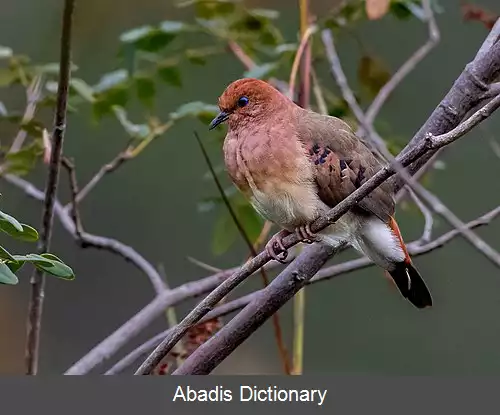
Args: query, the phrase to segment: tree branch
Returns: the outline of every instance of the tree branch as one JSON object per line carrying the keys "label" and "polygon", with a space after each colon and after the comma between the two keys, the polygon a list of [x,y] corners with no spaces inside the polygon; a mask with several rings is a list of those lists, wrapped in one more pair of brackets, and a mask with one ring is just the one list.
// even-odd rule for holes
{"label": "tree branch", "polygon": [[[412,189],[417,197],[423,199],[435,212],[439,214],[453,226],[462,229],[462,233],[465,239],[477,249],[498,267],[500,267],[500,254],[470,230],[463,227],[463,222],[434,195],[417,182],[401,165],[395,165],[398,175],[408,187]],[[335,77],[344,97],[355,114],[358,120],[368,134],[368,138],[377,148],[377,149],[388,161],[393,162],[394,158],[388,150],[384,140],[378,134],[374,129],[373,122],[369,122],[354,96],[353,92],[349,86],[345,75],[342,69],[338,55],[335,49],[333,38],[330,31],[325,30],[323,33],[323,39],[327,53],[328,58],[331,63],[332,71]]]}
{"label": "tree branch", "polygon": [[[120,256],[137,267],[142,272],[148,276],[156,292],[160,293],[164,291],[164,283],[161,276],[152,264],[131,247],[115,239],[97,235],[82,231],[80,236],[78,236],[75,225],[70,215],[60,202],[55,201],[54,208],[55,213],[66,231],[84,248],[90,247],[107,250]],[[43,192],[22,178],[9,174],[7,174],[1,177],[9,183],[23,190],[25,194],[37,200],[43,200],[44,196]]]}
{"label": "tree branch", "polygon": [[[395,161],[380,170],[370,179],[324,215],[311,224],[312,232],[317,233],[336,221],[352,207],[387,179],[396,173],[395,165],[400,164],[405,167],[419,159],[429,151],[434,151],[456,140],[484,119],[484,115],[493,112],[500,104],[500,95],[485,106],[478,115],[479,111],[471,117],[462,125],[442,136],[427,135],[424,139],[406,152],[398,156]],[[234,274],[214,290],[185,317],[143,363],[134,374],[141,375],[149,374],[163,358],[171,351],[173,346],[179,341],[190,327],[198,322],[205,315],[224,297],[251,274],[271,259],[268,253],[264,251],[252,260],[243,265],[239,271]],[[306,250],[312,255],[311,259],[317,266],[323,257],[325,250],[318,248],[314,250]],[[283,244],[287,249],[299,242],[297,235],[293,234],[283,238]],[[305,260],[302,254],[286,269],[292,267],[296,270]],[[275,299],[273,312],[277,311],[281,304],[279,299]],[[300,289],[301,285],[289,283]],[[286,271],[280,275],[290,275]],[[294,265],[297,261],[299,265]]]}
{"label": "tree branch", "polygon": [[[62,31],[60,47],[60,57],[59,76],[54,127],[52,138],[52,149],[47,180],[42,218],[41,232],[38,247],[38,252],[45,252],[50,248],[50,244],[52,232],[54,209],[59,178],[60,164],[66,127],[66,121],[67,101],[69,88],[71,56],[71,37],[73,14],[76,0],[65,0],[62,22]],[[27,337],[25,354],[26,374],[31,375],[36,375],[38,370],[40,333],[44,298],[45,294],[45,274],[37,268],[30,279],[31,289],[27,325]]]}
{"label": "tree branch", "polygon": [[[422,3],[428,24],[428,40],[405,62],[384,86],[380,90],[366,112],[366,122],[372,125],[382,107],[390,95],[402,81],[429,53],[438,43],[440,39],[440,35],[438,27],[436,23],[433,11],[429,0],[423,0]],[[363,131],[358,131],[358,134],[362,135]]]}
{"label": "tree branch", "polygon": [[[351,272],[365,268],[375,266],[368,258],[364,257],[321,269],[314,278],[307,282],[307,285],[326,281],[338,276],[344,275]],[[171,330],[170,328],[156,335],[129,353],[123,358],[113,365],[105,374],[110,375],[119,373],[131,365],[144,354],[154,348],[167,336]],[[456,228],[431,241],[422,244],[420,239],[407,245],[410,255],[414,257],[429,253],[444,246],[460,234]],[[218,306],[203,318],[200,323],[216,318],[221,317],[243,308],[252,302],[261,290],[259,290]],[[500,205],[480,217],[467,223],[465,226],[470,229],[490,224],[500,213]]]}
{"label": "tree branch", "polygon": [[[469,111],[475,107],[485,92],[489,90],[489,85],[497,79],[500,74],[500,19],[498,19],[473,61],[468,64],[454,83],[453,86],[428,119],[412,139],[406,148],[410,148],[424,138],[426,134],[431,133],[435,135],[443,134],[459,125]],[[431,151],[408,167],[410,175],[415,175],[416,181],[425,171],[425,166],[437,152]],[[399,192],[405,184],[403,180],[398,177],[393,181],[395,193]]]}

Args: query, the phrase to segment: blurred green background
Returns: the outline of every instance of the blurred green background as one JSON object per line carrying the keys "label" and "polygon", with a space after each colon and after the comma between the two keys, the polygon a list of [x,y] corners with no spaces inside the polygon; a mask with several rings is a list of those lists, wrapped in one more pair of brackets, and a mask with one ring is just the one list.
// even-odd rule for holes
{"label": "blurred green background", "polygon": [[[306,332],[304,373],[455,374],[500,374],[500,271],[459,237],[444,248],[414,259],[434,295],[435,307],[420,313],[389,287],[380,270],[372,268],[307,288]],[[137,157],[103,180],[81,205],[81,214],[86,231],[112,237],[131,245],[155,265],[162,263],[172,287],[210,274],[187,260],[188,255],[222,269],[239,264],[248,251],[239,237],[224,255],[215,255],[212,250],[214,225],[223,207],[201,213],[198,208],[201,199],[218,194],[212,181],[203,178],[208,170],[191,131],[195,128],[207,142],[214,163],[221,163],[221,148],[200,121],[181,121]],[[56,221],[52,250],[74,269],[77,279],[69,282],[48,278],[42,333],[40,372],[47,374],[61,373],[151,300],[154,293],[147,278],[116,255],[93,249],[80,249]],[[436,15],[442,41],[393,94],[378,117],[382,125],[403,145],[418,129],[474,55],[488,33],[482,24],[463,21],[458,1],[439,0],[444,12]],[[103,74],[119,67],[120,34],[137,26],[169,20],[193,21],[193,9],[177,8],[171,0],[86,0],[77,2],[73,47],[73,61],[79,68],[75,75],[94,85]],[[425,184],[466,222],[499,204],[497,179],[500,175],[500,161],[489,146],[500,126],[498,113],[445,152],[443,169],[436,170]],[[62,0],[2,0],[0,7],[0,43],[41,63],[58,61]],[[92,123],[89,106],[69,116],[64,154],[74,158],[80,184],[86,183],[101,166],[122,150],[128,137],[115,119],[107,118],[98,124]],[[154,112],[164,119],[184,102],[201,101],[213,104],[226,85],[244,74],[243,65],[229,53],[210,58],[205,66],[182,65],[182,88],[159,84]],[[427,37],[427,26],[416,19],[401,21],[389,16],[379,21],[366,21],[352,28],[361,45],[393,72]],[[30,268],[21,271],[19,286],[0,286],[0,374],[22,373]],[[217,373],[282,373],[269,321],[218,368]],[[2,209],[39,228],[41,205],[1,179]],[[299,15],[296,0],[248,1],[244,5],[279,10],[278,25],[288,42],[297,42]],[[353,87],[359,88],[357,73],[362,52],[354,36],[341,36],[337,42],[343,65]],[[423,220],[415,209],[398,210],[398,217],[407,242],[420,236]],[[23,89],[0,89],[0,99],[10,108],[24,111]],[[166,327],[166,318],[160,318],[119,353],[115,359]],[[476,232],[500,250],[500,220]],[[316,68],[326,90],[339,94],[324,62]],[[312,12],[320,16],[330,10],[336,1],[311,0]],[[286,306],[280,314],[288,344],[291,340],[291,306]],[[41,163],[27,178],[43,189],[47,171]],[[258,275],[245,283],[236,293],[243,293],[261,287]],[[140,121],[146,113],[141,105],[130,106],[129,118]],[[481,0],[480,5],[500,13],[497,0]],[[59,193],[61,199],[67,201],[68,187],[64,172]],[[450,229],[436,216],[434,236]],[[181,317],[195,304],[189,301],[176,308]],[[25,244],[15,244],[0,235],[2,245],[28,249]],[[15,131],[0,127],[2,143]],[[333,260],[338,261],[354,256],[348,253]]]}

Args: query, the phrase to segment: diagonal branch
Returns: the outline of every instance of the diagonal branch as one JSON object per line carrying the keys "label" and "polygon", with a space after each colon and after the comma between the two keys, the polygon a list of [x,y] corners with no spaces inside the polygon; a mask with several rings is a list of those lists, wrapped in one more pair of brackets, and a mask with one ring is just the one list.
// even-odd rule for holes
{"label": "diagonal branch", "polygon": [[[415,192],[416,196],[424,200],[434,211],[440,215],[453,226],[462,229],[463,237],[491,261],[498,267],[500,267],[500,254],[470,230],[463,227],[463,222],[434,195],[417,182],[402,166],[397,166],[397,171],[401,179]],[[388,150],[384,141],[375,130],[372,122],[369,122],[354,96],[353,92],[349,86],[345,75],[342,69],[338,55],[335,49],[333,38],[330,31],[325,30],[323,33],[323,39],[328,57],[331,62],[332,71],[335,77],[344,97],[355,114],[358,120],[368,134],[368,138],[370,142],[374,143],[380,153],[388,160],[393,162],[394,158]]]}
{"label": "diagonal branch", "polygon": [[[430,2],[432,0],[423,0],[422,3],[427,21],[428,25],[428,39],[398,70],[384,86],[380,90],[366,112],[366,122],[372,125],[382,107],[390,95],[401,82],[429,53],[438,43],[440,38],[439,30],[435,20],[435,17]],[[358,134],[362,135],[362,131],[358,131]]]}
{"label": "diagonal branch", "polygon": [[[38,246],[38,252],[44,252],[49,249],[52,234],[54,207],[58,185],[60,167],[66,124],[67,101],[68,97],[70,76],[71,42],[72,25],[75,0],[66,0],[62,20],[62,31],[60,47],[60,54],[59,77],[54,125],[52,140],[52,149],[47,180],[42,218],[41,236]],[[39,350],[41,323],[45,290],[45,274],[37,268],[30,279],[31,289],[27,325],[27,337],[25,355],[26,373],[30,375],[36,375],[38,371]]]}
{"label": "diagonal branch", "polygon": [[[375,265],[368,258],[364,257],[321,269],[308,283],[308,285],[324,281],[358,270]],[[119,373],[134,363],[140,357],[147,352],[154,348],[167,336],[171,329],[170,328],[156,335],[129,353],[123,358],[113,365],[105,374],[110,375]],[[414,257],[429,253],[446,245],[461,233],[455,228],[433,240],[422,244],[420,239],[407,245],[410,255]],[[243,308],[256,298],[257,293],[262,290],[259,290],[218,306],[199,321],[201,323],[216,318],[221,317]],[[480,217],[469,222],[465,226],[470,229],[487,225],[500,214],[500,205]]]}
{"label": "diagonal branch", "polygon": [[[284,274],[288,271],[288,267],[281,275],[277,277],[273,283],[275,287],[274,293],[269,289],[260,290],[225,304],[222,308],[218,308],[207,314],[206,319],[229,313],[244,307],[246,308],[223,328],[218,334],[203,345],[187,359],[185,363],[172,374],[179,375],[208,374],[254,331],[265,321],[266,315],[273,312],[269,300],[274,304],[277,300],[284,303],[289,297],[288,287],[301,277],[299,266],[296,270],[288,272],[298,272],[294,276],[285,278]],[[318,272],[317,276],[307,283],[314,283],[328,279],[374,265],[367,257],[349,261],[326,268]],[[423,246],[414,243],[407,245],[413,256],[425,254],[441,247],[450,241],[460,233],[456,230],[452,230],[433,241]],[[500,206],[479,218],[468,223],[466,227],[471,228],[487,224],[500,214]],[[149,348],[154,347],[152,338],[148,343]],[[133,357],[127,356],[127,364]],[[164,336],[169,334],[165,331]],[[153,339],[157,341],[157,336]]]}
{"label": "diagonal branch", "polygon": [[[396,173],[395,165],[400,164],[405,167],[419,159],[429,151],[434,151],[456,140],[480,122],[500,106],[500,96],[495,98],[461,125],[448,133],[438,136],[427,135],[426,138],[404,153],[399,155],[396,160],[380,170],[370,179],[324,215],[311,224],[311,231],[317,233],[334,222],[368,194],[390,177]],[[218,302],[256,270],[271,260],[269,254],[265,251],[244,265],[239,270],[215,289],[188,314],[142,364],[134,374],[140,375],[149,374],[183,336],[190,327],[195,324],[215,306]],[[304,269],[312,270],[319,265],[319,269],[326,261],[328,257],[324,248],[319,247],[306,250],[311,255],[310,262],[314,262],[314,266],[304,264],[306,257],[303,252],[281,275],[294,277],[296,271],[302,276]],[[299,242],[297,235],[293,234],[283,238],[284,247],[288,249]],[[273,312],[277,311],[282,304],[279,298],[272,297]],[[294,288],[300,289],[303,285],[289,281]],[[306,273],[303,278],[307,280],[313,276]],[[274,289],[273,282],[267,289]],[[261,314],[265,319],[268,315]]]}

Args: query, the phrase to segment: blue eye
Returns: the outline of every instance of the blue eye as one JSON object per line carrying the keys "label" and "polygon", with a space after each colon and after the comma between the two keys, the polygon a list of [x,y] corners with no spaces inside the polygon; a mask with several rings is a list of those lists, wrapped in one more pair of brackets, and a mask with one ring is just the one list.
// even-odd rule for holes
{"label": "blue eye", "polygon": [[243,97],[240,97],[237,103],[239,107],[243,107],[247,105],[249,103],[249,99],[245,96],[241,96]]}

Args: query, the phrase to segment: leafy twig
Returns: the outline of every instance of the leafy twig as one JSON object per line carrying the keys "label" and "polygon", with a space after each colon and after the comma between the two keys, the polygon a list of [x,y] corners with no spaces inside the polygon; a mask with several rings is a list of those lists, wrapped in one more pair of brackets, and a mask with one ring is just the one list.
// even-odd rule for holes
{"label": "leafy twig", "polygon": [[[76,0],[65,0],[62,23],[62,31],[60,49],[60,65],[55,117],[52,141],[52,150],[46,187],[45,198],[42,217],[41,237],[38,246],[39,252],[44,252],[49,249],[51,238],[55,203],[58,184],[61,158],[66,127],[66,120],[67,102],[69,89],[71,49],[71,37],[73,14]],[[26,365],[26,373],[30,375],[36,375],[38,370],[40,334],[43,306],[43,301],[45,294],[45,280],[44,273],[37,268],[31,278],[31,290],[28,314],[27,330],[26,353],[25,361]]]}

